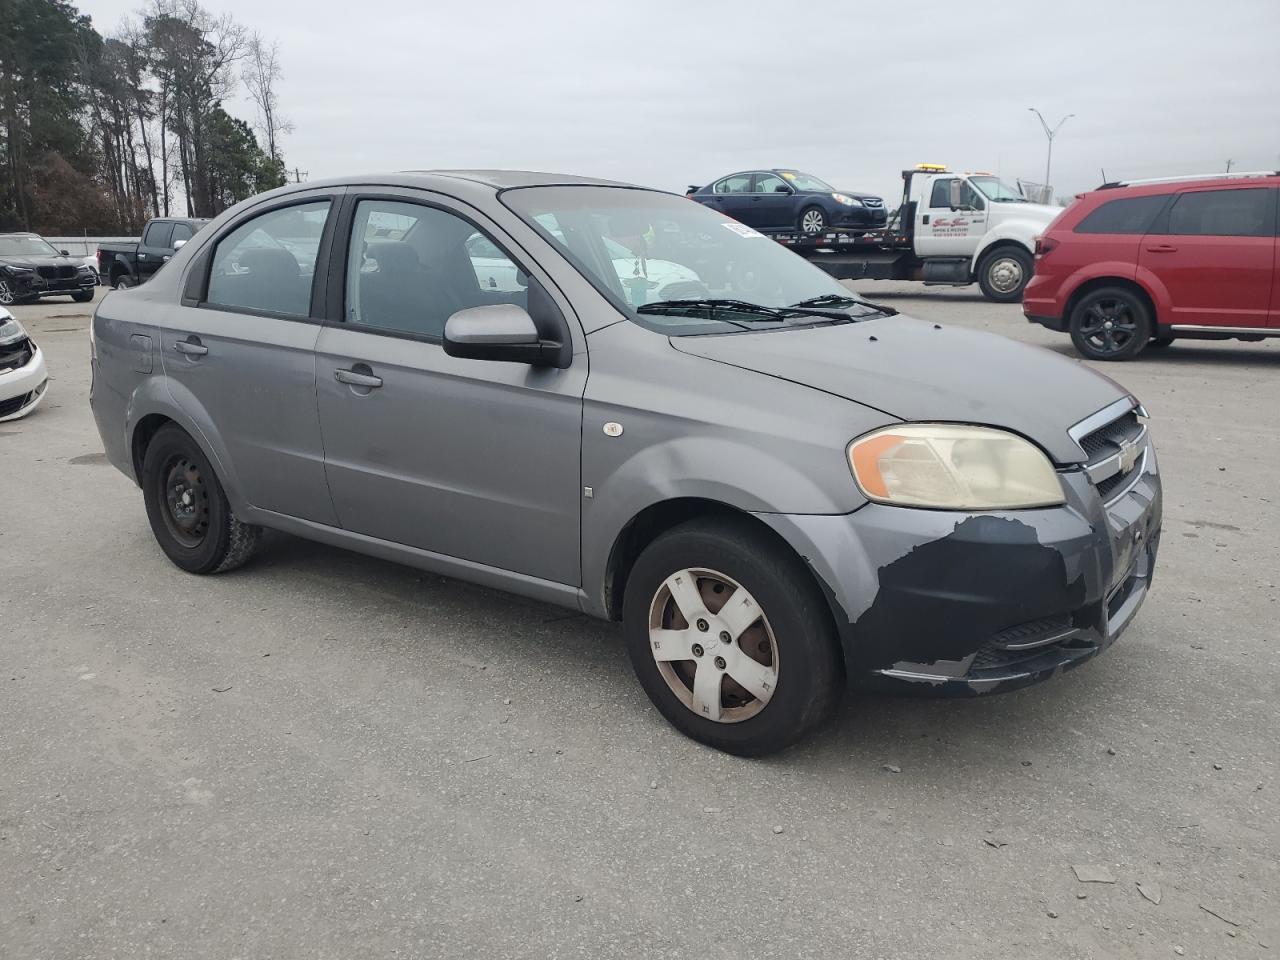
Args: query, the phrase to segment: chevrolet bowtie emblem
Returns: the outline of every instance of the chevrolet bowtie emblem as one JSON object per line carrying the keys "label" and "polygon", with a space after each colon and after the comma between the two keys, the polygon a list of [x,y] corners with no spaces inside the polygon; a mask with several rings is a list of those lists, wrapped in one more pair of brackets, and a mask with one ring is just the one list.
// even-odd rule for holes
{"label": "chevrolet bowtie emblem", "polygon": [[1138,461],[1141,454],[1141,448],[1138,442],[1134,441],[1121,442],[1119,454],[1121,473],[1128,473],[1134,468]]}

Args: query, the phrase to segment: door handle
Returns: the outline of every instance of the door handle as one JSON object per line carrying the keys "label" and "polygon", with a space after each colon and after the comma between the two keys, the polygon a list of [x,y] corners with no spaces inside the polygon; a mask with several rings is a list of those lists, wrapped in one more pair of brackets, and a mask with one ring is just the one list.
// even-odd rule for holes
{"label": "door handle", "polygon": [[1163,243],[1159,244],[1149,245],[1145,248],[1148,252],[1159,253],[1166,253],[1177,252],[1177,247],[1170,244]]}
{"label": "door handle", "polygon": [[198,339],[193,337],[185,340],[179,340],[174,343],[174,348],[178,353],[190,356],[204,356],[208,354],[208,348],[200,343]]}
{"label": "door handle", "polygon": [[143,253],[138,253],[137,256],[138,259],[143,260],[147,258],[147,254]]}
{"label": "door handle", "polygon": [[162,257],[162,261],[167,263],[170,259],[170,255],[166,255]]}
{"label": "door handle", "polygon": [[380,388],[383,384],[382,378],[371,374],[362,373],[356,370],[339,368],[334,371],[335,379],[339,382],[354,386],[369,388]]}

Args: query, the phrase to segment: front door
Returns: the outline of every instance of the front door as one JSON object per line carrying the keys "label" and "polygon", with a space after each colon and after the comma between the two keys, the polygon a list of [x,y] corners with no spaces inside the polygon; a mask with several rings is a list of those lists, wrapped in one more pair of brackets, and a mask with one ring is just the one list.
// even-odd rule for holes
{"label": "front door", "polygon": [[317,391],[329,485],[341,525],[353,532],[563,584],[579,585],[580,441],[587,358],[584,348],[567,369],[537,368],[522,364],[447,357],[440,345],[445,322],[457,310],[486,304],[513,303],[526,308],[539,324],[558,323],[569,337],[567,306],[548,295],[544,276],[508,254],[509,246],[493,226],[468,219],[451,201],[410,191],[392,191],[354,203],[346,249],[346,279],[342,321],[325,326],[317,344]]}
{"label": "front door", "polygon": [[[921,257],[948,256],[967,256],[973,253],[979,240],[986,232],[987,211],[985,198],[964,179],[951,176],[937,176],[928,181],[917,204],[914,251]],[[961,206],[952,208],[950,193],[952,181],[957,179],[961,180]]]}
{"label": "front door", "polygon": [[750,225],[762,229],[780,230],[797,228],[798,210],[795,210],[794,191],[782,178],[772,173],[761,173],[756,175],[753,188],[751,220]]}
{"label": "front door", "polygon": [[166,316],[161,335],[162,363],[174,400],[205,430],[232,484],[253,507],[333,525],[336,521],[326,483],[316,402],[314,346],[320,329],[318,254],[335,194],[322,192],[290,198],[287,203],[242,218],[217,238],[210,257],[200,251],[194,270],[209,270],[197,301],[185,300]]}
{"label": "front door", "polygon": [[1275,191],[1264,186],[1183,190],[1143,241],[1139,256],[1140,266],[1154,275],[1167,292],[1172,309],[1162,321],[1176,325],[1215,326],[1252,328],[1268,326],[1275,262]]}
{"label": "front door", "polygon": [[156,272],[169,258],[172,252],[171,243],[172,233],[174,225],[172,221],[150,221],[147,226],[136,250],[136,269],[139,282],[144,281]]}

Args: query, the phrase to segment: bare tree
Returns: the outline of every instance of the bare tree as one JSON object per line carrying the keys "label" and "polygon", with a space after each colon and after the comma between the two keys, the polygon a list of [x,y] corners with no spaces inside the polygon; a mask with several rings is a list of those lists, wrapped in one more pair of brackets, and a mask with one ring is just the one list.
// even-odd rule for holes
{"label": "bare tree", "polygon": [[258,111],[259,131],[263,137],[269,158],[281,160],[279,137],[292,131],[292,124],[280,114],[276,85],[282,75],[279,60],[279,44],[275,40],[269,44],[257,32],[249,39],[242,75],[243,82]]}

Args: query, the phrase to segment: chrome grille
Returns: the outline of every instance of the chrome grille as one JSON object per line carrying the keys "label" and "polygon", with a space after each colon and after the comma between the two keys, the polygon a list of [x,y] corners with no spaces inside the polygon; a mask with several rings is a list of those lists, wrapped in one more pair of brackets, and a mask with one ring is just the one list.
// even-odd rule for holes
{"label": "chrome grille", "polygon": [[1131,409],[1083,435],[1072,434],[1086,455],[1085,471],[1105,502],[1124,491],[1145,466],[1147,437],[1146,427],[1137,409]]}
{"label": "chrome grille", "polygon": [[883,201],[881,198],[873,197],[862,197],[862,203],[869,208],[879,208],[883,207]]}

